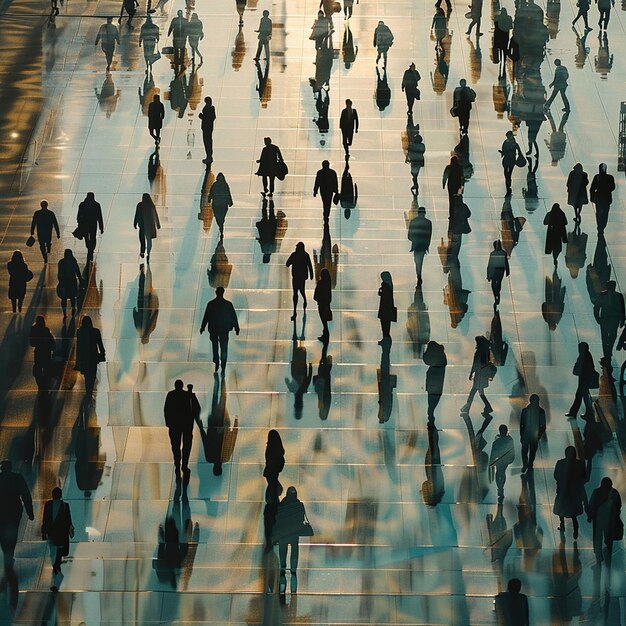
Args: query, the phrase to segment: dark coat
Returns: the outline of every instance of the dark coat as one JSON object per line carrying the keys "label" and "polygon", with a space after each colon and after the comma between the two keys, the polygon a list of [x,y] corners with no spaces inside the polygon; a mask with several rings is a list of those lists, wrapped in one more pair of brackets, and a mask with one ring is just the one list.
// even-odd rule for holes
{"label": "dark coat", "polygon": [[573,460],[571,464],[566,458],[558,460],[553,474],[557,484],[557,491],[553,509],[554,514],[563,517],[572,518],[582,514],[583,510],[583,504],[586,499],[584,484],[586,479],[586,471],[584,462],[577,459]]}
{"label": "dark coat", "polygon": [[451,194],[457,193],[465,184],[464,170],[460,162],[456,160],[447,165],[444,170],[443,177],[443,184],[447,185],[448,193]]}
{"label": "dark coat", "polygon": [[104,230],[102,212],[100,203],[95,201],[91,202],[84,200],[79,205],[77,217],[77,222],[79,227],[82,232],[95,232],[98,226],[101,232]]}
{"label": "dark coat", "polygon": [[36,229],[37,235],[37,239],[40,241],[50,241],[52,236],[52,232],[54,228],[58,239],[60,236],[60,232],[56,216],[50,209],[38,209],[33,215],[30,232],[32,236]]}
{"label": "dark coat", "polygon": [[45,502],[41,530],[43,536],[45,537],[56,546],[62,546],[69,543],[70,536],[72,525],[72,521],[69,503],[62,500],[60,502],[60,508],[55,519],[53,516],[53,499]]}
{"label": "dark coat", "polygon": [[418,215],[409,222],[408,237],[411,243],[411,252],[428,252],[432,236],[432,222],[423,215]]}
{"label": "dark coat", "polygon": [[157,237],[157,230],[161,228],[159,217],[155,206],[149,203],[139,202],[137,205],[133,225],[134,227],[138,227],[140,231],[142,231],[149,237],[153,239]]}
{"label": "dark coat", "polygon": [[256,175],[261,176],[277,176],[277,166],[278,162],[283,160],[279,147],[273,144],[263,146],[259,161],[259,166]]}
{"label": "dark coat", "polygon": [[64,257],[58,261],[58,280],[57,293],[60,298],[77,298],[79,287],[82,280],[81,272],[76,257]]}
{"label": "dark coat", "polygon": [[56,342],[49,328],[45,327],[43,328],[33,325],[31,328],[29,340],[32,347],[34,347],[34,362],[38,364],[50,363],[52,360],[52,353],[56,348]]}
{"label": "dark coat", "polygon": [[424,363],[429,366],[426,375],[426,381],[425,386],[427,394],[442,395],[445,377],[445,369],[447,365],[447,359],[442,345],[435,342],[430,342],[424,353],[423,358]]}
{"label": "dark coat", "polygon": [[567,219],[563,211],[558,207],[550,210],[546,215],[543,222],[547,227],[545,247],[545,254],[550,254],[555,253],[558,255],[562,250],[562,244],[567,242],[567,233],[566,231]]}
{"label": "dark coat", "polygon": [[161,129],[165,115],[165,109],[163,103],[159,101],[154,101],[149,104],[148,109],[148,127],[151,129]]}
{"label": "dark coat", "polygon": [[332,315],[330,306],[332,299],[332,287],[330,281],[326,282],[321,280],[317,282],[314,292],[314,299],[317,303],[319,312],[321,319],[328,321],[332,320]]}
{"label": "dark coat", "polygon": [[405,70],[402,81],[402,90],[410,94],[416,95],[418,91],[418,84],[421,79],[420,73],[416,70],[412,70],[410,69]]}
{"label": "dark coat", "polygon": [[326,169],[323,168],[317,171],[314,188],[314,195],[319,191],[319,192],[322,197],[329,197],[338,192],[338,178],[336,172],[330,168]]}
{"label": "dark coat", "polygon": [[577,171],[573,169],[570,173],[567,180],[568,204],[573,207],[580,207],[589,203],[587,189],[589,182],[587,173],[583,171]]}
{"label": "dark coat", "polygon": [[98,328],[89,329],[91,328],[81,326],[76,333],[76,362],[75,369],[84,374],[88,373],[96,368],[99,363],[105,360],[105,349],[102,340],[101,334]]}
{"label": "dark coat", "polygon": [[310,256],[306,251],[295,250],[289,257],[286,263],[286,267],[291,267],[292,278],[294,282],[303,283],[309,278],[313,279],[313,269]]}
{"label": "dark coat", "polygon": [[508,276],[510,272],[508,257],[506,251],[500,249],[498,250],[493,250],[490,254],[487,270],[487,280],[491,281],[494,280],[501,280],[505,274]]}
{"label": "dark coat", "polygon": [[194,421],[194,413],[192,405],[192,395],[187,390],[181,389],[175,389],[168,392],[164,406],[164,415],[166,426],[170,429],[187,431],[193,429]]}
{"label": "dark coat", "polygon": [[216,117],[216,113],[214,105],[210,105],[206,104],[199,115],[200,119],[202,120],[201,127],[203,134],[212,134]]}
{"label": "dark coat", "polygon": [[615,184],[614,177],[609,174],[602,174],[598,173],[593,178],[590,189],[590,197],[591,201],[597,204],[611,205],[612,200],[612,192],[615,188]]}
{"label": "dark coat", "polygon": [[223,298],[216,297],[207,304],[201,325],[201,333],[207,327],[209,334],[220,334],[227,333],[234,329],[238,334],[239,328],[237,316],[234,307],[231,302]]}
{"label": "dark coat", "polygon": [[382,282],[378,292],[380,298],[377,319],[388,321],[395,321],[396,315],[394,301],[393,288],[385,282]]}
{"label": "dark coat", "polygon": [[339,126],[343,134],[350,135],[356,130],[358,132],[359,124],[358,114],[355,108],[351,108],[349,111],[347,107],[341,111]]}
{"label": "dark coat", "polygon": [[298,543],[299,539],[299,535],[303,525],[306,513],[303,503],[298,498],[289,498],[285,496],[278,506],[276,518],[273,530],[273,539],[283,544]]}
{"label": "dark coat", "polygon": [[0,472],[0,525],[4,523],[18,523],[21,518],[24,507],[29,518],[33,516],[33,506],[30,491],[23,476],[16,472]]}
{"label": "dark coat", "polygon": [[26,291],[26,284],[33,278],[33,274],[29,269],[25,262],[17,263],[11,260],[7,264],[7,268],[9,275],[8,297],[11,299],[23,299]]}

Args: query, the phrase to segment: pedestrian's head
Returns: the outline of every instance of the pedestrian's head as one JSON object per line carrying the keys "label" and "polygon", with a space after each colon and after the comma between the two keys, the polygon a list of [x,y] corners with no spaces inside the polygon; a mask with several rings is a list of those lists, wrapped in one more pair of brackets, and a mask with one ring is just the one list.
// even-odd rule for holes
{"label": "pedestrian's head", "polygon": [[212,98],[208,96],[206,97],[205,97],[204,101],[206,105],[211,106],[212,104]]}
{"label": "pedestrian's head", "polygon": [[320,19],[324,17],[324,13],[321,9],[319,12],[318,10],[318,19]]}
{"label": "pedestrian's head", "polygon": [[268,433],[267,440],[266,444],[268,448],[284,452],[284,450],[281,437],[277,430],[271,429]]}
{"label": "pedestrian's head", "polygon": [[177,379],[174,384],[175,389],[178,390],[182,390],[184,385],[183,381],[179,379]]}
{"label": "pedestrian's head", "polygon": [[560,204],[558,203],[554,203],[552,206],[551,210],[553,211],[557,211],[561,210]]}
{"label": "pedestrian's head", "polygon": [[415,142],[419,142],[418,143],[423,141],[423,137],[418,133],[417,133],[414,138]]}
{"label": "pedestrian's head", "polygon": [[263,12],[263,16],[266,17],[270,16],[269,15],[269,10],[264,10]]}
{"label": "pedestrian's head", "polygon": [[195,13],[192,13],[191,19],[193,20],[197,20],[199,19],[198,14],[194,12]]}
{"label": "pedestrian's head", "polygon": [[48,201],[44,199],[45,200],[41,200],[40,205],[41,208],[43,209],[47,209],[48,207]]}
{"label": "pedestrian's head", "polygon": [[426,211],[425,207],[421,206],[418,209],[418,215],[425,215]]}
{"label": "pedestrian's head", "polygon": [[155,94],[153,97],[153,101],[155,102],[159,102],[160,101],[160,97],[159,94]]}
{"label": "pedestrian's head", "polygon": [[580,355],[582,355],[589,352],[589,346],[587,342],[580,342],[578,345],[578,350]]}
{"label": "pedestrian's head", "polygon": [[45,323],[45,317],[42,315],[37,315],[36,318],[34,326],[37,327],[41,328],[45,328],[46,324]]}
{"label": "pedestrian's head", "polygon": [[608,291],[615,291],[616,286],[616,282],[612,280],[608,281],[606,286]]}
{"label": "pedestrian's head", "polygon": [[330,166],[330,162],[327,160],[323,160],[322,163],[322,168],[324,169],[328,169]]}
{"label": "pedestrian's head", "polygon": [[498,250],[502,249],[501,241],[500,240],[496,240],[493,242],[493,246],[494,250]]}
{"label": "pedestrian's head", "polygon": [[71,249],[65,249],[64,254],[64,258],[68,259],[69,258],[73,257],[73,253]]}
{"label": "pedestrian's head", "polygon": [[567,446],[564,453],[565,454],[565,458],[569,460],[573,460],[576,459],[576,450],[574,446]]}
{"label": "pedestrian's head", "polygon": [[508,131],[507,131],[505,135],[507,138],[508,139],[512,139],[514,135],[512,131],[510,130]]}
{"label": "pedestrian's head", "polygon": [[415,70],[416,67],[414,62],[411,62],[409,68],[409,69],[414,70]]}
{"label": "pedestrian's head", "polygon": [[467,83],[466,79],[461,79],[459,84],[460,84],[461,87],[465,87]]}
{"label": "pedestrian's head", "polygon": [[516,578],[513,578],[508,581],[507,587],[507,591],[508,589],[509,593],[516,594],[520,593],[522,584],[520,580]]}
{"label": "pedestrian's head", "polygon": [[348,107],[351,107],[352,105],[352,101],[350,99],[346,99],[346,101],[345,102]]}
{"label": "pedestrian's head", "polygon": [[24,264],[24,259],[22,254],[20,250],[15,250],[12,255],[11,260],[14,263]]}
{"label": "pedestrian's head", "polygon": [[301,252],[305,250],[305,244],[302,242],[298,242],[296,245],[296,251],[300,251]]}
{"label": "pedestrian's head", "polygon": [[147,15],[146,19],[146,23],[148,24],[152,24],[152,20],[151,15]]}
{"label": "pedestrian's head", "polygon": [[271,144],[272,142],[270,137],[265,137],[264,140],[264,144],[267,146]]}
{"label": "pedestrian's head", "polygon": [[605,163],[601,163],[599,166],[599,172],[603,174],[606,174],[607,170],[607,164]]}
{"label": "pedestrian's head", "polygon": [[9,460],[3,460],[0,464],[0,470],[4,473],[8,473],[12,471],[12,462]]}
{"label": "pedestrian's head", "polygon": [[384,23],[382,20],[378,22],[378,26],[380,26],[384,25]]}
{"label": "pedestrian's head", "polygon": [[183,16],[183,12],[182,10],[178,10],[177,12],[177,16],[180,18],[184,17]]}
{"label": "pedestrian's head", "polygon": [[57,487],[54,487],[52,491],[52,498],[55,500],[60,500],[62,497],[62,492],[61,488]]}
{"label": "pedestrian's head", "polygon": [[223,286],[218,286],[215,291],[216,297],[221,299],[222,298],[224,297],[224,291],[225,291]]}
{"label": "pedestrian's head", "polygon": [[536,394],[532,394],[529,399],[530,404],[534,406],[538,405],[539,403],[539,396]]}
{"label": "pedestrian's head", "polygon": [[288,486],[286,494],[285,499],[292,500],[296,500],[297,498],[297,491],[295,487],[293,486]]}
{"label": "pedestrian's head", "polygon": [[106,19],[108,24],[112,23],[113,18],[112,16],[108,16]]}
{"label": "pedestrian's head", "polygon": [[507,425],[503,424],[501,425],[500,425],[498,430],[500,436],[506,436],[508,433],[508,429]]}
{"label": "pedestrian's head", "polygon": [[612,480],[608,477],[604,477],[601,481],[600,488],[605,491],[609,491],[612,487]]}
{"label": "pedestrian's head", "polygon": [[386,284],[390,287],[393,288],[393,283],[391,273],[388,271],[383,271],[380,276],[381,277],[381,281]]}
{"label": "pedestrian's head", "polygon": [[505,16],[507,15],[507,11],[506,8],[502,8],[500,11],[501,16],[502,15],[506,15]]}
{"label": "pedestrian's head", "polygon": [[225,178],[223,174],[221,172],[217,174],[216,178],[216,182],[223,183],[225,183]]}
{"label": "pedestrian's head", "polygon": [[554,60],[554,65],[558,67],[559,66],[561,65],[561,60],[557,58],[557,59]]}
{"label": "pedestrian's head", "polygon": [[94,192],[87,192],[86,196],[86,200],[93,202],[95,201],[95,196]]}
{"label": "pedestrian's head", "polygon": [[81,323],[81,330],[82,328],[89,329],[93,329],[93,324],[92,320],[90,316],[87,315],[82,318]]}
{"label": "pedestrian's head", "polygon": [[583,169],[582,164],[578,163],[576,163],[572,169],[578,173],[582,171]]}
{"label": "pedestrian's head", "polygon": [[329,270],[327,268],[323,268],[320,273],[320,282],[331,284],[331,279]]}

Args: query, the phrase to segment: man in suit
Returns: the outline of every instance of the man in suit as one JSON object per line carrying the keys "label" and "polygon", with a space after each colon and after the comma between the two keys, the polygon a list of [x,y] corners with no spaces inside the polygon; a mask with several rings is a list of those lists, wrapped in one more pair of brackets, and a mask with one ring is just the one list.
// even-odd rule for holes
{"label": "man in suit", "polygon": [[347,159],[349,156],[349,147],[352,145],[353,135],[358,132],[359,124],[357,110],[352,108],[352,101],[348,99],[345,101],[346,106],[342,111],[340,117],[340,127],[343,145]]}
{"label": "man in suit", "polygon": [[273,27],[271,19],[269,17],[269,11],[264,9],[262,17],[260,20],[259,27],[257,31],[258,35],[258,45],[254,60],[259,62],[262,49],[265,51],[265,60],[269,61],[270,55],[269,44],[272,34],[272,29]]}
{"label": "man in suit", "polygon": [[411,252],[413,252],[416,270],[417,282],[418,287],[422,285],[422,270],[425,254],[428,252],[432,236],[432,223],[425,215],[426,211],[424,207],[419,207],[417,216],[410,221],[408,231],[408,238],[411,243]]}
{"label": "man in suit", "polygon": [[181,468],[186,481],[189,481],[190,471],[188,464],[192,443],[194,418],[197,400],[191,390],[187,391],[183,390],[183,380],[177,379],[173,390],[169,391],[166,397],[164,408],[164,416],[170,440],[174,463],[176,481],[181,482]]}
{"label": "man in suit", "polygon": [[204,100],[205,104],[199,116],[202,121],[201,125],[204,147],[205,147],[206,157],[202,162],[209,165],[213,162],[213,136],[214,125],[216,118],[216,114],[215,107],[212,103],[212,98],[207,96]]}
{"label": "man in suit", "polygon": [[12,462],[6,459],[0,465],[0,544],[4,557],[5,569],[12,568],[14,561],[14,553],[18,535],[18,531],[24,507],[30,521],[34,520],[34,515],[31,494],[25,480],[21,474],[12,471]]}
{"label": "man in suit", "polygon": [[407,102],[407,115],[412,116],[414,101],[420,98],[420,92],[418,86],[421,76],[417,70],[414,62],[412,62],[407,70],[405,70],[402,81],[402,89],[405,93]]}
{"label": "man in suit", "polygon": [[153,97],[153,101],[148,105],[148,126],[151,137],[155,140],[155,144],[158,149],[161,139],[161,131],[165,114],[165,109],[163,104],[160,100],[160,96],[156,93]]}
{"label": "man in suit", "polygon": [[240,329],[236,313],[233,304],[224,298],[224,288],[220,285],[215,291],[216,297],[207,304],[205,312],[200,329],[200,335],[204,332],[205,328],[208,329],[213,351],[213,359],[216,373],[221,360],[221,368],[222,376],[224,376],[227,359],[229,334],[231,330],[235,330],[236,335],[239,335]]}
{"label": "man in suit", "polygon": [[[69,539],[74,536],[74,531],[69,504],[62,500],[62,491],[59,487],[55,487],[52,491],[52,500],[47,501],[44,506],[43,517],[41,531],[43,541],[48,540],[53,561],[53,572],[55,575],[61,572],[62,557],[69,554]],[[56,590],[55,586],[52,590]]]}
{"label": "man in suit", "polygon": [[188,29],[188,20],[184,18],[182,10],[178,10],[177,15],[171,22],[168,32],[168,36],[172,34],[173,41],[174,55],[173,59],[174,67],[176,71],[183,66],[184,60]]}
{"label": "man in suit", "polygon": [[93,192],[88,192],[85,199],[79,205],[77,216],[77,222],[78,228],[84,239],[88,254],[88,259],[92,259],[94,250],[96,245],[96,234],[98,227],[102,235],[104,229],[102,212],[100,203],[95,200],[95,196]]}
{"label": "man in suit", "polygon": [[30,231],[32,237],[36,231],[39,244],[44,263],[47,263],[48,255],[51,251],[52,231],[55,230],[58,240],[60,237],[60,232],[56,216],[52,211],[48,209],[48,203],[45,199],[40,202],[40,209],[34,212],[32,219]]}
{"label": "man in suit", "polygon": [[330,164],[328,160],[322,161],[322,169],[318,170],[315,181],[313,196],[317,196],[318,190],[321,196],[323,204],[323,209],[324,223],[328,223],[333,196],[338,193],[338,182],[337,173],[330,168]]}

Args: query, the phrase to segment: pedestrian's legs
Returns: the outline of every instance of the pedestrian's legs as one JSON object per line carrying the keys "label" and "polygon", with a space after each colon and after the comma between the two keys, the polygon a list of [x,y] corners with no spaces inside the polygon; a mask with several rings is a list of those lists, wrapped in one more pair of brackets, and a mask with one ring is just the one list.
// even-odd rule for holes
{"label": "pedestrian's legs", "polygon": [[188,471],[189,458],[192,445],[193,433],[193,428],[189,429],[185,429],[182,433],[182,459],[181,457],[183,471]]}
{"label": "pedestrian's legs", "polygon": [[496,464],[495,480],[497,488],[497,492],[498,498],[504,498],[504,487],[506,480],[506,466],[502,464]]}
{"label": "pedestrian's legs", "polygon": [[47,263],[47,254],[50,248],[50,242],[48,242],[44,240],[39,240],[39,245],[42,256],[44,263]]}
{"label": "pedestrian's legs", "polygon": [[417,283],[419,287],[422,283],[422,276],[423,264],[425,255],[425,251],[414,251],[414,260],[416,269]]}
{"label": "pedestrian's legs", "polygon": [[322,196],[323,208],[323,214],[324,222],[328,222],[332,203],[332,195],[330,196]]}
{"label": "pedestrian's legs", "polygon": [[113,60],[114,48],[109,47],[104,50],[107,63],[107,70],[109,70]]}
{"label": "pedestrian's legs", "polygon": [[483,389],[479,389],[478,391],[479,395],[483,401],[485,408],[483,413],[492,413],[493,411],[492,405],[491,405],[486,396]]}
{"label": "pedestrian's legs", "polygon": [[180,471],[181,461],[181,446],[182,430],[175,428],[169,428],[168,431],[175,468],[177,475]]}
{"label": "pedestrian's legs", "polygon": [[577,388],[574,400],[567,414],[568,416],[573,417],[577,416],[580,406],[582,399],[582,395],[583,391],[579,384]]}
{"label": "pedestrian's legs", "polygon": [[412,90],[407,89],[406,91],[407,109],[407,114],[412,115],[412,111],[414,102],[415,100],[415,96]]}
{"label": "pedestrian's legs", "polygon": [[228,348],[229,332],[219,334],[220,353],[221,359],[221,367],[223,373],[227,362],[228,352]]}
{"label": "pedestrian's legs", "polygon": [[522,439],[521,452],[523,464],[523,469],[525,469],[529,467],[529,454],[530,446],[528,442],[523,440]]}
{"label": "pedestrian's legs", "polygon": [[564,106],[564,111],[569,111],[570,109],[570,104],[565,92],[564,88],[560,90],[560,92]]}
{"label": "pedestrian's legs", "polygon": [[210,339],[212,346],[213,362],[215,366],[215,371],[217,372],[219,364],[219,335],[216,333],[210,333]]}
{"label": "pedestrian's legs", "polygon": [[579,524],[576,516],[575,515],[572,519],[573,527],[573,538],[576,539],[578,538],[579,530]]}
{"label": "pedestrian's legs", "polygon": [[494,302],[496,305],[500,303],[500,297],[502,278],[494,278],[491,282],[492,291],[494,296]]}
{"label": "pedestrian's legs", "polygon": [[427,398],[428,406],[427,412],[429,420],[434,420],[435,416],[435,411],[441,399],[441,394],[429,393]]}
{"label": "pedestrian's legs", "polygon": [[268,60],[268,62],[270,57],[269,40],[266,40],[264,43],[265,60]]}
{"label": "pedestrian's legs", "polygon": [[612,535],[605,533],[604,536],[604,540],[607,550],[607,567],[611,568],[612,554],[613,542],[614,540]]}
{"label": "pedestrian's legs", "polygon": [[212,163],[213,159],[213,149],[212,132],[203,132],[203,141],[205,149],[206,155],[206,159],[207,163]]}
{"label": "pedestrian's legs", "polygon": [[16,298],[12,298],[11,300],[12,306],[12,311],[14,314],[17,310],[17,300]]}
{"label": "pedestrian's legs", "polygon": [[533,468],[535,458],[538,447],[538,440],[533,440],[529,445],[528,461],[527,465],[528,469]]}
{"label": "pedestrian's legs", "polygon": [[145,253],[146,245],[146,241],[145,232],[141,227],[139,230],[139,235],[138,233],[140,244],[140,256],[143,257]]}
{"label": "pedestrian's legs", "polygon": [[512,178],[513,166],[503,166],[504,170],[504,174],[506,190],[508,195],[510,195],[512,188]]}
{"label": "pedestrian's legs", "polygon": [[475,395],[478,390],[476,383],[476,381],[474,381],[466,402],[464,406],[462,407],[461,411],[465,413],[469,413],[469,411],[473,402]]}
{"label": "pedestrian's legs", "polygon": [[390,338],[390,334],[391,320],[384,319],[380,319],[381,328],[382,332],[383,338]]}
{"label": "pedestrian's legs", "polygon": [[297,569],[299,557],[299,541],[297,537],[296,540],[290,544],[291,549],[290,558],[290,567],[292,576],[295,575]]}
{"label": "pedestrian's legs", "polygon": [[262,176],[263,192],[265,195],[268,191],[268,176],[264,174]]}
{"label": "pedestrian's legs", "polygon": [[585,415],[589,416],[593,416],[593,405],[591,395],[589,389],[585,388],[582,392],[582,397],[584,402],[585,408]]}
{"label": "pedestrian's legs", "polygon": [[258,60],[260,59],[260,55],[263,48],[263,43],[260,41],[259,40],[256,52],[254,58],[254,60]]}
{"label": "pedestrian's legs", "polygon": [[547,101],[545,103],[543,108],[548,109],[554,100],[559,90],[555,87],[554,86],[551,94]]}
{"label": "pedestrian's legs", "polygon": [[275,176],[273,175],[269,175],[269,190],[270,196],[273,195],[274,189]]}
{"label": "pedestrian's legs", "polygon": [[146,239],[146,248],[147,258],[149,262],[152,246],[152,236],[149,234],[147,234]]}
{"label": "pedestrian's legs", "polygon": [[284,575],[286,568],[286,563],[288,544],[286,541],[279,541],[279,559],[281,575]]}

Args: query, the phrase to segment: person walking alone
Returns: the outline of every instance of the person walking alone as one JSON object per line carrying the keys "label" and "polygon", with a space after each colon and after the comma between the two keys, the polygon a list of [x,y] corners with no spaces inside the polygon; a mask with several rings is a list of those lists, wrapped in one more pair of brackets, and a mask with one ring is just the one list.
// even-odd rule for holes
{"label": "person walking alone", "polygon": [[7,269],[9,276],[8,296],[12,305],[12,312],[16,314],[17,310],[21,313],[26,290],[26,286],[29,281],[33,279],[33,274],[24,260],[21,251],[15,250],[12,255],[11,259],[7,264]]}
{"label": "person walking alone", "polygon": [[607,173],[607,167],[606,163],[600,163],[598,172],[593,179],[590,188],[590,200],[595,204],[597,229],[599,234],[603,234],[608,222],[608,218],[612,199],[612,193],[615,189],[615,181],[613,176]]}
{"label": "person walking alone", "polygon": [[273,27],[271,19],[270,19],[268,10],[264,10],[260,21],[258,30],[254,31],[258,33],[258,45],[254,60],[259,62],[261,53],[263,50],[265,53],[265,60],[269,62],[270,56],[270,52],[269,43],[271,39]]}
{"label": "person walking alone", "polygon": [[306,250],[303,242],[298,242],[294,251],[289,257],[286,263],[287,268],[291,266],[293,300],[293,313],[291,317],[292,321],[296,319],[297,315],[298,293],[302,294],[303,300],[303,308],[306,312],[307,302],[305,287],[306,279],[313,279],[313,269],[310,256]]}
{"label": "person walking alone", "polygon": [[102,211],[100,203],[96,201],[95,196],[93,192],[88,192],[84,200],[79,204],[77,216],[77,228],[85,243],[87,250],[88,260],[92,260],[96,244],[97,229],[99,228],[101,236],[104,230]]}
{"label": "person walking alone", "polygon": [[66,249],[63,258],[58,261],[58,277],[57,294],[61,302],[61,306],[63,313],[63,319],[67,318],[67,303],[69,300],[71,307],[71,312],[72,318],[76,313],[78,292],[82,281],[82,275],[76,259],[73,254],[71,249]]}
{"label": "person walking alone", "polygon": [[322,161],[322,168],[317,172],[313,191],[314,198],[319,192],[322,199],[323,207],[323,216],[324,224],[328,224],[330,212],[335,195],[339,192],[337,172],[330,168],[330,164],[328,160]]}
{"label": "person walking alone", "polygon": [[47,263],[49,254],[51,250],[52,233],[53,229],[56,233],[57,239],[60,239],[60,231],[56,216],[53,211],[49,210],[47,201],[43,199],[40,203],[40,209],[34,212],[31,223],[30,233],[32,237],[36,230],[37,238],[44,263]]}
{"label": "person walking alone", "polygon": [[604,476],[599,487],[593,491],[587,510],[588,521],[593,522],[593,546],[597,564],[600,564],[604,559],[602,544],[606,545],[606,555],[607,567],[611,566],[613,543],[618,533],[618,527],[622,527],[619,534],[623,534],[623,524],[620,519],[621,505],[621,498],[618,492],[613,487],[612,479]]}
{"label": "person walking alone", "polygon": [[565,92],[568,85],[569,74],[567,68],[563,66],[560,59],[554,59],[555,71],[553,81],[548,85],[554,89],[545,104],[543,109],[547,111],[550,107],[556,96],[560,93],[564,105],[563,112],[570,112],[570,105]]}
{"label": "person walking alone", "polygon": [[215,107],[212,103],[212,98],[206,96],[204,100],[205,104],[199,116],[202,121],[201,126],[203,141],[206,154],[206,158],[201,161],[209,166],[213,161],[213,137],[214,125],[216,118],[216,114]]}
{"label": "person walking alone", "polygon": [[346,106],[342,111],[340,117],[340,128],[342,136],[342,141],[346,157],[349,158],[349,149],[352,144],[354,134],[359,132],[359,120],[357,110],[352,107],[352,101],[348,98],[345,102]]}
{"label": "person walking alone", "polygon": [[139,228],[140,253],[140,257],[143,258],[147,251],[147,260],[149,264],[152,245],[152,240],[157,237],[157,230],[161,228],[159,217],[155,206],[150,194],[144,193],[141,200],[137,205],[133,225],[135,229]]}
{"label": "person walking alone", "polygon": [[200,329],[200,335],[207,329],[212,346],[213,360],[216,374],[221,363],[221,368],[222,376],[224,376],[228,353],[229,332],[234,329],[236,334],[239,335],[240,329],[235,309],[232,303],[224,298],[224,288],[220,286],[215,289],[215,298],[207,303]]}
{"label": "person walking alone", "polygon": [[[69,503],[62,500],[62,491],[59,487],[55,487],[52,491],[52,499],[47,501],[44,506],[41,531],[43,541],[48,541],[52,558],[53,572],[55,575],[61,572],[62,557],[69,555],[69,541],[74,535],[74,530]],[[56,591],[56,585],[53,585],[52,590]]]}
{"label": "person walking alone", "polygon": [[160,96],[156,93],[153,97],[153,101],[148,105],[148,126],[150,135],[154,139],[157,149],[160,144],[161,140],[161,131],[165,114],[165,109],[163,104],[160,100]]}
{"label": "person walking alone", "polygon": [[407,102],[407,115],[412,117],[413,111],[413,107],[415,100],[420,100],[420,91],[418,87],[418,84],[421,79],[420,73],[416,70],[415,62],[411,62],[408,69],[404,71],[402,82],[402,90],[405,94]]}

